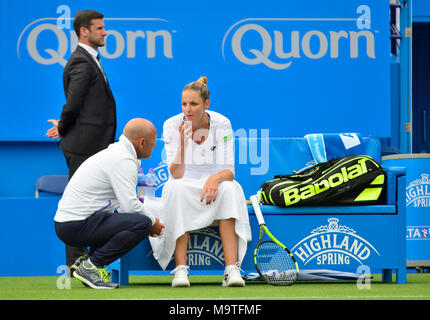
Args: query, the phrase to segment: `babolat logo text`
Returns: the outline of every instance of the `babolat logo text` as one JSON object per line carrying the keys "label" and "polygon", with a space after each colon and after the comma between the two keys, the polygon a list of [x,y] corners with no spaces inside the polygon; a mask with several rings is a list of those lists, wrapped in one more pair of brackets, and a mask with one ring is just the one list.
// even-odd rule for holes
{"label": "babolat logo text", "polygon": [[430,182],[428,173],[423,173],[425,174],[421,174],[421,178],[419,178],[409,183],[406,189],[406,206],[419,207],[430,207]]}
{"label": "babolat logo text", "polygon": [[300,188],[296,187],[288,187],[279,191],[283,196],[286,206],[289,206],[306,199],[327,191],[331,189],[339,186],[349,181],[357,178],[368,172],[368,169],[366,165],[366,161],[372,161],[367,158],[362,158],[356,162],[358,163],[349,166],[345,166],[341,168],[340,172],[328,174],[326,179],[319,180],[315,181],[315,183],[304,186]]}
{"label": "babolat logo text", "polygon": [[356,231],[349,227],[339,224],[339,219],[335,218],[328,218],[328,225],[323,225],[311,231],[310,235],[306,237],[296,244],[291,251],[295,257],[305,265],[316,258],[316,265],[351,265],[351,258],[361,264],[371,256],[372,252],[380,255],[378,251],[366,240],[358,235]]}
{"label": "babolat logo text", "polygon": [[[127,59],[142,58],[151,59],[160,57],[161,58],[173,59],[172,36],[176,31],[167,29],[169,26],[169,21],[158,18],[112,18],[104,17],[107,33],[105,46],[99,49],[101,56],[110,59],[117,59],[125,56]],[[58,18],[41,18],[31,22],[24,28],[19,36],[17,43],[17,57],[21,58],[23,50],[27,52],[31,59],[40,64],[45,65],[61,64],[64,67],[69,56],[75,49],[78,44],[78,40],[75,32],[71,26],[74,23],[68,23],[58,24]],[[61,18],[66,21],[74,20],[71,18]]]}
{"label": "babolat logo text", "polygon": [[[229,48],[236,59],[247,65],[258,65],[262,64],[274,70],[283,70],[291,66],[294,62],[309,59],[315,61],[327,57],[334,59],[343,58],[356,59],[362,56],[371,59],[376,59],[375,46],[375,35],[379,31],[364,30],[355,18],[247,18],[239,21],[232,25],[225,34],[222,44],[222,54],[225,61]],[[351,24],[351,30],[339,30],[338,23],[343,21],[348,23],[348,28]],[[317,22],[322,30],[315,29]],[[367,25],[366,29],[370,29]]]}

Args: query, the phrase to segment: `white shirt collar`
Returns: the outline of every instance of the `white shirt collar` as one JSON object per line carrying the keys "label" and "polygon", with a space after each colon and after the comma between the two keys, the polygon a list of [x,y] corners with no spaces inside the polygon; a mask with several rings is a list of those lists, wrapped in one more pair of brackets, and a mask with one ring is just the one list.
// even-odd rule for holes
{"label": "white shirt collar", "polygon": [[137,158],[137,154],[135,149],[133,145],[127,137],[123,135],[122,134],[119,138],[119,142],[132,154],[137,161],[139,161]]}
{"label": "white shirt collar", "polygon": [[79,42],[78,45],[80,45],[82,47],[91,55],[97,60],[98,51],[93,48],[90,46],[86,44]]}

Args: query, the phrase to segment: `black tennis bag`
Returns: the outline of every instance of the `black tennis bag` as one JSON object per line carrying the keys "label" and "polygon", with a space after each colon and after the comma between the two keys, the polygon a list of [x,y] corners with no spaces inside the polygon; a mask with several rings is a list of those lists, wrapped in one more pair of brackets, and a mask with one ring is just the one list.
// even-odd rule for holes
{"label": "black tennis bag", "polygon": [[286,175],[276,175],[273,180],[267,181],[261,185],[261,200],[263,204],[285,207],[310,206],[338,206],[367,205],[376,204],[385,198],[386,176],[385,172],[378,162],[368,156],[358,155],[352,155],[341,158],[335,158],[323,163],[318,164],[298,174]]}

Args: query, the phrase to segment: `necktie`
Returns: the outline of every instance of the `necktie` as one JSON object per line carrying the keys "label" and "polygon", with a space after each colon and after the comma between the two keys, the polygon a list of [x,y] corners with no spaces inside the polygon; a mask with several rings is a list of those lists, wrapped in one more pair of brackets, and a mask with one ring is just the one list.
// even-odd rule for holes
{"label": "necktie", "polygon": [[103,76],[105,80],[105,82],[107,82],[107,78],[104,71],[101,61],[100,56],[101,55],[97,54],[97,58],[96,56],[98,63],[99,61],[100,68],[102,72]]}

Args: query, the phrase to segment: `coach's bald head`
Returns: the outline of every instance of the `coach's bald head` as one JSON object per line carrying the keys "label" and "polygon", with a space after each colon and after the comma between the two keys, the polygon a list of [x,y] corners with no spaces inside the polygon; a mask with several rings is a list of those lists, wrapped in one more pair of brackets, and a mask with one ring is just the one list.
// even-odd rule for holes
{"label": "coach's bald head", "polygon": [[123,134],[133,145],[136,151],[137,158],[150,158],[152,151],[156,144],[156,130],[153,124],[149,120],[142,118],[135,118],[128,121],[123,130]]}

